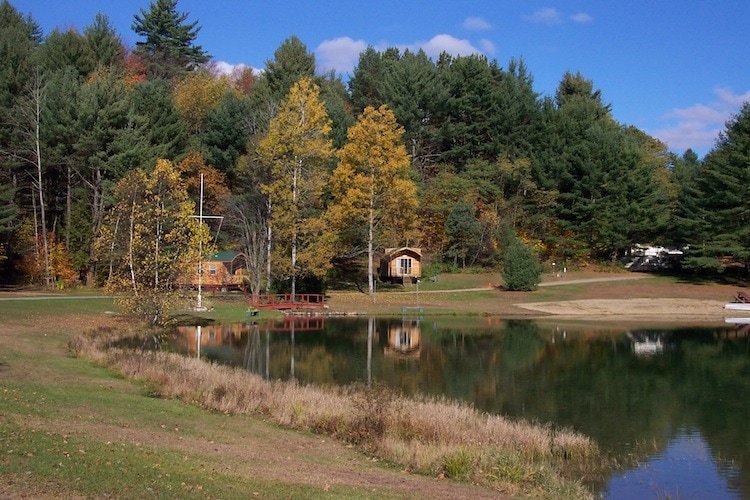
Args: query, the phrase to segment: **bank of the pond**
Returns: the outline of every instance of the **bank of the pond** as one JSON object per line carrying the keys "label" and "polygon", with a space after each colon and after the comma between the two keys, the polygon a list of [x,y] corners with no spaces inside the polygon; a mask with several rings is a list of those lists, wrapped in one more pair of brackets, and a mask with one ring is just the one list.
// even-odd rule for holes
{"label": "bank of the pond", "polygon": [[115,330],[129,327],[124,320],[106,313],[112,310],[112,301],[70,301],[0,302],[0,498],[88,497],[147,498],[229,498],[268,497],[397,498],[421,496],[439,498],[496,498],[495,491],[467,484],[410,474],[369,457],[331,438],[282,428],[259,417],[210,411],[175,399],[155,398],[151,387],[125,378],[118,372],[88,360],[71,357],[66,343],[79,331],[105,327]]}
{"label": "bank of the pond", "polygon": [[467,287],[472,284],[479,285],[491,275],[474,276],[474,281],[460,280],[465,288],[457,289],[419,290],[415,287],[385,291],[377,294],[374,300],[364,293],[332,291],[328,294],[328,311],[343,314],[354,312],[365,315],[395,315],[419,313],[425,315],[478,315],[538,319],[543,317],[599,321],[609,319],[620,321],[699,322],[720,323],[726,315],[723,305],[733,299],[739,289],[739,285],[685,281],[678,278],[628,273],[568,273],[566,277],[547,276],[539,289],[532,292],[508,292],[488,281],[484,287]]}
{"label": "bank of the pond", "polygon": [[464,480],[490,487],[496,492],[517,496],[585,497],[590,495],[577,479],[587,474],[599,474],[605,460],[591,441],[582,435],[559,429],[511,421],[499,416],[483,414],[463,404],[441,400],[404,398],[380,389],[355,388],[325,388],[282,381],[269,382],[244,370],[215,365],[175,354],[106,347],[123,334],[101,331],[75,337],[71,344],[76,353],[144,382],[162,397],[180,400],[219,412],[260,416],[283,426],[333,436],[358,447],[367,453],[395,464],[401,469],[434,477]]}

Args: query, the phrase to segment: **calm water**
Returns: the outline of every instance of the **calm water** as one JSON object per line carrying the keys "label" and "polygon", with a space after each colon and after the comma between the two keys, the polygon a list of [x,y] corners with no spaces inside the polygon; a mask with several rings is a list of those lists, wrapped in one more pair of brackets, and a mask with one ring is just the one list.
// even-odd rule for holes
{"label": "calm water", "polygon": [[531,321],[376,319],[299,319],[282,322],[181,328],[168,342],[169,348],[209,360],[236,365],[271,379],[296,379],[320,384],[383,383],[407,393],[427,393],[465,400],[486,411],[570,427],[594,438],[605,450],[638,461],[638,468],[617,472],[597,487],[606,498],[750,498],[750,342],[747,327],[644,330],[601,329],[536,323]]}

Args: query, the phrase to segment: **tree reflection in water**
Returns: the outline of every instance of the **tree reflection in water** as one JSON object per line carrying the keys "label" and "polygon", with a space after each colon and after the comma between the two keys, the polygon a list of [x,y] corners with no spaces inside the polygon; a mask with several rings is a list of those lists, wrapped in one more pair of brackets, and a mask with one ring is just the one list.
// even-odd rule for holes
{"label": "tree reflection in water", "polygon": [[[468,401],[481,410],[574,428],[596,439],[603,448],[621,457],[642,461],[662,453],[679,433],[694,433],[704,440],[720,472],[728,484],[728,490],[750,498],[750,347],[747,327],[649,329],[635,330],[542,324],[529,321],[506,321],[467,319],[418,320],[395,318],[327,319],[314,322],[299,320],[295,322],[204,327],[201,346],[204,358],[241,366],[268,379],[289,379],[325,384],[382,383],[408,394],[431,394]],[[171,345],[184,352],[195,353],[195,328],[173,337]]]}

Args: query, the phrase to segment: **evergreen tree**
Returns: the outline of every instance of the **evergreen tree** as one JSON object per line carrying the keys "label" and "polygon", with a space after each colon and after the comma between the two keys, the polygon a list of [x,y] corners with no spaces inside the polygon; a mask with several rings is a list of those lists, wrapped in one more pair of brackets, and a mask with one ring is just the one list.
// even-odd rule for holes
{"label": "evergreen tree", "polygon": [[153,78],[173,79],[195,69],[211,58],[201,46],[194,44],[200,29],[197,21],[187,23],[188,13],[181,13],[177,11],[177,0],[155,0],[150,3],[149,11],[141,9],[140,14],[135,14],[132,28],[136,34],[146,39],[136,42],[135,53],[143,58],[147,65],[149,75]]}
{"label": "evergreen tree", "polygon": [[235,168],[238,158],[247,153],[247,141],[250,131],[247,117],[250,113],[249,101],[239,95],[234,91],[226,91],[216,107],[209,111],[206,117],[202,135],[202,142],[206,149],[206,159],[208,163],[226,174],[232,184],[235,177]]}
{"label": "evergreen tree", "polygon": [[495,63],[488,63],[486,57],[473,55],[453,59],[441,72],[444,79],[448,95],[444,105],[445,113],[442,122],[442,159],[456,165],[459,173],[467,162],[473,159],[482,158],[489,160],[494,160],[498,152],[493,146],[494,134],[491,123],[491,115],[495,107],[494,100],[503,74]]}
{"label": "evergreen tree", "polygon": [[405,131],[404,140],[413,162],[423,180],[430,175],[429,167],[436,161],[439,155],[439,107],[445,100],[447,96],[435,66],[421,49],[416,53],[406,50],[400,58],[388,65],[388,70],[383,76],[380,94],[383,100],[393,111]]}
{"label": "evergreen tree", "polygon": [[537,257],[531,248],[530,248],[519,239],[514,231],[509,230],[506,235],[503,254],[502,273],[505,288],[514,291],[531,291],[536,289],[541,281],[541,273],[542,269]]}
{"label": "evergreen tree", "polygon": [[97,13],[92,24],[84,29],[84,34],[86,42],[96,66],[107,66],[124,65],[124,61],[125,49],[120,38],[110,23],[109,19],[104,13]]}
{"label": "evergreen tree", "polygon": [[445,223],[445,231],[448,241],[448,245],[446,251],[446,255],[454,259],[455,266],[460,260],[462,267],[465,267],[467,258],[471,252],[476,252],[481,242],[482,226],[475,216],[475,208],[465,202],[459,202],[452,209]]}
{"label": "evergreen tree", "polygon": [[[7,124],[12,121],[12,114],[16,101],[22,94],[25,86],[32,76],[33,70],[32,54],[41,41],[41,31],[37,23],[29,16],[23,17],[7,0],[3,0],[0,4],[0,123]],[[10,145],[14,131],[11,127],[3,126],[0,130],[0,149],[8,151],[13,148]],[[0,175],[5,174],[0,171]]]}
{"label": "evergreen tree", "polygon": [[44,70],[50,73],[71,67],[75,69],[80,79],[84,79],[95,68],[96,62],[93,54],[85,38],[73,29],[62,32],[55,29],[48,35],[40,48],[39,62]]}
{"label": "evergreen tree", "polygon": [[14,202],[15,190],[12,185],[0,184],[0,264],[7,259],[7,250],[9,238],[16,226],[18,221],[18,209]]}
{"label": "evergreen tree", "polygon": [[89,260],[87,264],[87,285],[93,285],[96,272],[96,260],[94,252],[94,239],[101,228],[107,205],[107,198],[112,185],[143,156],[143,145],[137,143],[142,140],[141,134],[131,128],[133,124],[129,119],[129,100],[123,80],[114,72],[100,69],[95,78],[90,79],[81,89],[78,116],[81,134],[75,145],[78,175],[86,185],[89,211],[87,240],[89,249]]}
{"label": "evergreen tree", "polygon": [[321,97],[325,104],[326,110],[332,122],[331,138],[333,143],[334,148],[342,148],[346,141],[346,134],[349,127],[354,124],[355,118],[352,113],[352,109],[349,97],[345,86],[339,77],[336,77],[333,72],[320,79],[321,91]]}
{"label": "evergreen tree", "polygon": [[352,76],[349,81],[349,90],[355,112],[360,113],[368,106],[376,108],[386,103],[383,94],[383,87],[386,75],[390,72],[392,67],[401,58],[398,48],[388,48],[383,53],[379,52],[372,47],[368,47],[365,51],[360,53],[358,63],[352,72]]}
{"label": "evergreen tree", "polygon": [[730,259],[743,265],[746,273],[750,270],[750,103],[745,103],[738,114],[726,124],[726,129],[721,134],[714,149],[706,156],[704,163],[695,180],[694,196],[697,210],[691,213],[686,213],[687,222],[694,227],[696,240],[690,242],[690,248],[687,262],[690,267],[721,269]]}
{"label": "evergreen tree", "polygon": [[138,137],[134,138],[135,143],[142,142],[143,150],[137,153],[135,164],[131,163],[130,167],[137,165],[152,165],[157,158],[173,160],[184,154],[188,146],[188,137],[186,125],[178,112],[172,99],[169,83],[164,80],[147,80],[139,83],[133,87],[130,97],[130,107],[128,113],[133,134]]}
{"label": "evergreen tree", "polygon": [[288,93],[292,86],[302,78],[314,78],[315,68],[315,58],[312,53],[308,53],[305,44],[295,35],[283,41],[274,53],[274,59],[266,61],[266,67],[262,79],[266,81],[271,95],[275,102],[280,102]]}

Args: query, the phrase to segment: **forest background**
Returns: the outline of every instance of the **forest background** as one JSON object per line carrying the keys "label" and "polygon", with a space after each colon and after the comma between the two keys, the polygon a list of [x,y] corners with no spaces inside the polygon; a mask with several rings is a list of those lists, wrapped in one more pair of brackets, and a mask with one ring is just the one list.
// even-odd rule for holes
{"label": "forest background", "polygon": [[43,34],[34,20],[4,0],[0,6],[0,255],[0,281],[65,286],[79,282],[92,285],[119,280],[155,286],[172,285],[189,258],[178,250],[211,240],[194,222],[202,173],[206,182],[204,211],[225,217],[216,247],[241,250],[248,256],[248,275],[252,290],[316,291],[333,280],[367,281],[374,254],[386,247],[421,246],[435,266],[496,268],[501,258],[505,233],[510,228],[545,261],[569,265],[622,259],[636,242],[674,246],[687,250],[685,266],[698,272],[735,269],[746,275],[750,261],[750,107],[746,102],[703,160],[690,150],[677,157],[662,143],[634,127],[616,122],[594,83],[579,73],[563,73],[554,97],[542,97],[534,90],[532,72],[520,58],[504,65],[479,55],[431,59],[423,52],[365,49],[348,82],[333,74],[318,74],[313,54],[294,35],[281,44],[259,74],[247,69],[221,77],[197,42],[199,26],[171,0],[157,0],[134,16],[132,29],[142,38],[131,51],[101,13],[80,33],[73,29]]}

